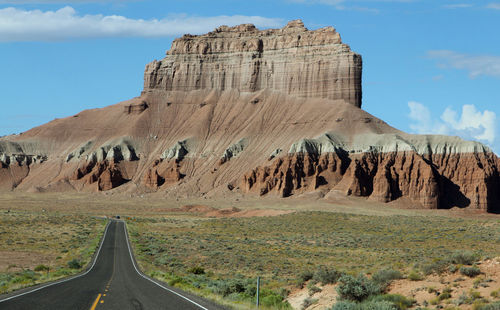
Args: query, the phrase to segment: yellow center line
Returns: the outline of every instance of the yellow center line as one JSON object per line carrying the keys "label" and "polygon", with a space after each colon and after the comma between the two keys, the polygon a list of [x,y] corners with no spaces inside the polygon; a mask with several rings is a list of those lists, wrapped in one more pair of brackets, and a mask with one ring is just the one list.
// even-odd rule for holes
{"label": "yellow center line", "polygon": [[[116,254],[114,250],[113,252],[113,270],[112,275],[106,286],[105,292],[108,292],[109,287],[113,279],[115,274],[116,260]],[[91,310],[95,310],[100,301],[101,304],[104,303],[104,300],[100,300],[101,296],[99,293],[91,308],[89,309]],[[115,236],[114,244],[115,250],[116,248],[116,238]],[[103,296],[103,297],[107,295],[105,294],[101,295]],[[115,227],[115,231],[116,233],[116,229]]]}
{"label": "yellow center line", "polygon": [[101,297],[101,293],[100,295],[99,293],[91,308],[89,309],[91,310],[95,310],[95,309],[98,304]]}

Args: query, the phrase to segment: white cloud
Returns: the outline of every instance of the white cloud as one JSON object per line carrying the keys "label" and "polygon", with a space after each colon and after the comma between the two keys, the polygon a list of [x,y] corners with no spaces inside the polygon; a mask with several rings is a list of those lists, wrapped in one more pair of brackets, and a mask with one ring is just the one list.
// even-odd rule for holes
{"label": "white cloud", "polygon": [[407,103],[410,110],[409,118],[414,122],[410,124],[410,129],[415,132],[421,134],[427,134],[431,133],[440,134],[446,134],[447,132],[446,127],[439,123],[435,121],[432,117],[430,110],[424,105],[417,102],[411,101]]}
{"label": "white cloud", "polygon": [[108,16],[100,15],[78,15],[73,7],[68,6],[55,11],[25,10],[11,7],[0,10],[0,42],[17,41],[52,41],[81,38],[126,37],[159,37],[179,35],[187,33],[196,34],[208,32],[221,25],[235,25],[243,23],[252,23],[259,27],[276,27],[282,24],[281,19],[256,16],[244,16],[240,15],[226,16],[200,17],[182,15],[172,16],[162,19],[152,19],[148,20],[127,18],[123,16],[113,15]]}
{"label": "white cloud", "polygon": [[500,3],[491,3],[487,5],[486,8],[500,10]]}
{"label": "white cloud", "polygon": [[481,112],[473,105],[463,105],[461,114],[450,108],[446,108],[439,119],[433,118],[429,109],[424,105],[414,101],[407,103],[410,110],[409,117],[412,121],[410,128],[413,132],[421,134],[435,134],[458,135],[465,139],[471,139],[480,140],[490,145],[494,143],[496,136],[496,114],[491,111],[485,110]]}
{"label": "white cloud", "polygon": [[484,55],[473,55],[463,54],[447,50],[438,50],[434,51],[428,51],[428,57],[439,60],[439,66],[443,68],[451,68],[467,70],[471,78],[475,78],[483,75],[486,76],[500,77],[500,56]]}

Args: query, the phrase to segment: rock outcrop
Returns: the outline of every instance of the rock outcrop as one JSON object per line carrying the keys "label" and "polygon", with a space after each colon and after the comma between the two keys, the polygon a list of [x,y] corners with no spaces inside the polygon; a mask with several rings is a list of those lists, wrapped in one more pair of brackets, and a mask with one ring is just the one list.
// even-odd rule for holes
{"label": "rock outcrop", "polygon": [[22,134],[0,138],[0,190],[31,191],[112,191],[116,193],[143,193],[160,192],[167,197],[195,197],[245,195],[292,197],[311,192],[317,197],[336,199],[339,194],[365,197],[369,200],[388,202],[403,198],[409,206],[432,209],[458,207],[500,213],[500,194],[499,158],[491,150],[480,143],[454,137],[406,134],[392,127],[361,109],[361,58],[341,42],[339,34],[331,27],[310,31],[299,21],[293,21],[281,29],[258,30],[253,25],[223,26],[208,34],[197,36],[186,35],[174,41],[165,59],[148,64],[145,71],[144,90],[139,97],[100,109],[90,110],[34,128]]}
{"label": "rock outcrop", "polygon": [[361,56],[351,51],[348,45],[342,43],[340,36],[332,26],[310,32],[299,19],[280,29],[257,30],[254,25],[245,24],[234,27],[221,26],[214,31],[200,36],[186,35],[174,41],[164,60],[151,62],[146,66],[144,84],[144,90],[189,91],[203,89],[212,89],[223,90],[236,89],[242,92],[254,92],[265,89],[273,89],[290,95],[309,98],[315,97],[333,99],[342,99],[359,107],[361,106],[361,85],[362,63]]}
{"label": "rock outcrop", "polygon": [[302,140],[292,145],[288,154],[274,160],[271,164],[254,169],[243,176],[241,186],[247,192],[253,192],[263,195],[274,192],[283,197],[316,189],[320,187],[330,190],[340,191],[347,195],[364,196],[382,202],[389,202],[404,196],[428,209],[459,207],[468,207],[481,210],[496,211],[500,196],[491,189],[500,187],[500,175],[496,163],[497,157],[486,147],[478,143],[462,141],[456,138],[437,136],[364,135],[360,144],[350,145],[331,134],[326,134],[316,139]]}

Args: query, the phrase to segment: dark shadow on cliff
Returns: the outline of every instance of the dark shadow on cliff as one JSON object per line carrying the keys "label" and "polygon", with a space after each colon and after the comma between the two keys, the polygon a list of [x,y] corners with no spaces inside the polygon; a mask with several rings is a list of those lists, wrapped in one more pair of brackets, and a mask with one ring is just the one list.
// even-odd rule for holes
{"label": "dark shadow on cliff", "polygon": [[441,192],[440,198],[439,209],[450,209],[454,207],[465,208],[469,206],[471,202],[469,198],[468,198],[460,191],[460,187],[449,179],[443,176],[440,176],[440,194]]}
{"label": "dark shadow on cliff", "polygon": [[487,198],[488,196],[487,212],[490,213],[500,214],[500,177],[497,171],[494,175],[489,178],[488,179],[486,183],[487,185]]}

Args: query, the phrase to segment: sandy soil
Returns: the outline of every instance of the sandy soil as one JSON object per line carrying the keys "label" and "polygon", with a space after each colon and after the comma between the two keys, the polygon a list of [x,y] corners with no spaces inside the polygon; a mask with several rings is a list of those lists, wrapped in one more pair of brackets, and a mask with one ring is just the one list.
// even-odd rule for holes
{"label": "sandy soil", "polygon": [[[500,215],[461,209],[443,210],[433,210],[413,209],[403,201],[396,201],[388,204],[371,201],[361,197],[344,196],[332,197],[328,199],[314,198],[310,196],[285,198],[232,195],[231,197],[211,197],[187,199],[174,199],[158,193],[141,195],[112,193],[43,193],[7,192],[0,192],[0,210],[17,210],[38,211],[45,210],[53,212],[88,214],[103,216],[117,214],[134,216],[139,215],[166,215],[175,212],[184,212],[203,213],[216,210],[236,208],[242,211],[237,216],[248,216],[261,215],[270,212],[277,216],[276,212],[268,210],[293,211],[322,211],[381,216],[403,215],[414,216],[435,216],[458,217],[482,219],[500,219]],[[186,206],[201,206],[201,209],[187,210],[182,208]]]}
{"label": "sandy soil", "polygon": [[[421,281],[399,280],[393,282],[389,289],[389,293],[400,294],[415,299],[418,305],[423,305],[426,300],[430,305],[430,301],[439,295],[432,291],[441,292],[448,287],[452,289],[451,296],[451,300],[457,299],[460,295],[469,295],[471,289],[480,293],[481,296],[493,300],[490,296],[490,292],[500,289],[500,257],[497,258],[483,261],[478,267],[481,269],[482,275],[472,278],[464,276],[457,272],[452,274],[448,273],[439,276],[435,275],[428,277]],[[461,305],[460,308],[467,309],[471,309],[472,305]],[[484,285],[474,285],[475,281],[481,281]]]}
{"label": "sandy soil", "polygon": [[[442,301],[441,305],[451,304],[453,300],[457,299],[462,295],[469,295],[471,290],[479,292],[481,296],[493,301],[500,300],[500,298],[495,298],[490,296],[491,292],[500,289],[500,257],[492,259],[485,260],[478,266],[481,270],[482,274],[472,279],[457,272],[452,274],[448,273],[441,275],[432,275],[420,281],[411,281],[407,279],[397,280],[392,283],[388,289],[387,293],[392,294],[399,294],[417,301],[413,308],[423,307],[426,301],[428,304],[428,308],[435,309],[437,305],[431,305],[431,300],[436,298],[445,288],[452,288],[451,299]],[[317,299],[317,301],[305,309],[326,309],[335,303],[338,295],[336,291],[336,285],[330,285],[322,286],[318,284],[316,286],[323,290],[310,296],[309,290],[305,284],[303,289],[294,288],[291,292],[287,299],[294,309],[301,309],[305,299],[308,298]],[[460,309],[468,310],[474,307],[469,304],[464,304],[459,306]]]}
{"label": "sandy soil", "polygon": [[55,256],[52,256],[35,252],[29,251],[14,251],[0,250],[0,272],[11,272],[20,271],[24,269],[29,269],[33,270],[41,262],[47,262],[47,265],[54,260]]}
{"label": "sandy soil", "polygon": [[322,290],[312,295],[309,294],[309,290],[305,287],[302,289],[294,289],[290,294],[287,299],[287,300],[294,309],[302,309],[303,304],[305,299],[310,298],[316,301],[307,308],[309,310],[314,310],[325,309],[330,307],[334,304],[336,300],[338,295],[335,289],[337,287],[334,285],[328,285],[322,286],[318,284],[316,286]]}

